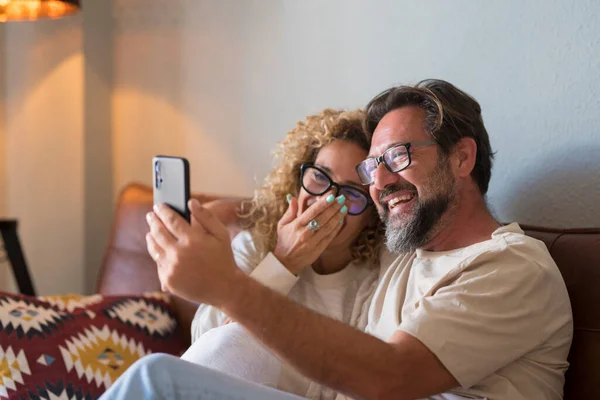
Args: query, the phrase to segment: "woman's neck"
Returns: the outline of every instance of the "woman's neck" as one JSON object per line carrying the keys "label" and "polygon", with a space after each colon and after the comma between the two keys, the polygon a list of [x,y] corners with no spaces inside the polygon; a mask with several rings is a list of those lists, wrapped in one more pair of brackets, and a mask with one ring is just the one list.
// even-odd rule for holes
{"label": "woman's neck", "polygon": [[316,261],[312,265],[313,270],[320,275],[325,275],[337,272],[345,268],[352,259],[351,249],[347,248],[334,247],[326,249]]}

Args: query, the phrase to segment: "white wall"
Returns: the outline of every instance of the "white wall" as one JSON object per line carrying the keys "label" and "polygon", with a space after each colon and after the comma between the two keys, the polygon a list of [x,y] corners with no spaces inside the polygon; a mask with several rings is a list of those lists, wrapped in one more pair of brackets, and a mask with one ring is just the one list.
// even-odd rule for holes
{"label": "white wall", "polygon": [[113,132],[115,167],[115,191],[133,179],[150,184],[152,156],[158,154],[185,155],[192,164],[192,186],[194,190],[240,193],[250,191],[252,187],[244,165],[235,159],[243,132],[244,99],[240,95],[244,89],[243,71],[245,67],[244,44],[240,37],[242,32],[238,26],[245,23],[240,8],[250,8],[242,2],[207,3],[199,1],[167,1],[124,0],[115,2],[115,56],[113,110]]}
{"label": "white wall", "polygon": [[112,106],[113,43],[112,38],[114,33],[111,0],[86,0],[83,4],[82,16],[84,67],[84,96],[83,100],[84,120],[84,134],[83,147],[84,169],[83,173],[84,189],[84,255],[84,287],[87,293],[95,292],[97,276],[109,238],[112,221],[114,197],[113,183]]}
{"label": "white wall", "polygon": [[82,177],[83,97],[83,58],[81,50],[81,17],[74,17],[53,21],[46,20],[33,23],[12,23],[5,26],[5,50],[3,59],[5,66],[5,122],[4,126],[6,166],[6,215],[19,220],[19,233],[34,282],[39,293],[62,293],[81,290],[83,286],[83,181]]}
{"label": "white wall", "polygon": [[489,196],[499,219],[555,226],[600,226],[600,136],[600,3],[594,0],[471,1],[345,0],[85,0],[83,15],[60,20],[4,24],[0,30],[0,81],[0,215],[19,218],[22,241],[39,293],[90,292],[105,244],[115,195],[131,179],[150,183],[150,158],[156,154],[180,154],[191,159],[193,190],[247,195],[271,167],[270,150],[298,120],[325,107],[361,107],[374,95],[389,86],[434,77],[450,80],[479,99],[497,156]]}
{"label": "white wall", "polygon": [[[6,159],[6,153],[5,144],[6,140],[5,117],[5,79],[6,69],[3,61],[5,52],[5,32],[4,25],[0,25],[0,218],[6,217],[6,168],[7,164]],[[3,274],[0,269],[0,286],[3,281]]]}
{"label": "white wall", "polygon": [[[7,158],[6,154],[5,103],[5,66],[3,62],[5,50],[5,32],[4,25],[0,25],[0,218],[6,218],[7,206],[6,205],[7,197],[6,193],[7,189],[6,182],[7,178],[6,176]],[[6,260],[5,253],[1,239],[0,240],[0,288],[7,290],[15,291],[8,274],[8,264]]]}
{"label": "white wall", "polygon": [[255,178],[262,179],[270,166],[270,151],[297,120],[324,107],[359,107],[388,86],[433,77],[450,80],[480,100],[493,147],[498,152],[488,199],[501,220],[557,226],[600,226],[600,141],[598,133],[600,114],[600,3],[595,0],[561,1],[410,1],[307,0],[301,1],[117,0],[113,3],[116,20],[113,119],[115,159],[115,189],[132,179],[150,183],[149,157],[157,153],[180,154],[191,158],[193,190],[250,193]]}
{"label": "white wall", "polygon": [[[113,33],[112,24],[112,9],[110,0],[84,0],[82,13],[65,19],[1,24],[0,83],[0,217],[18,218],[22,245],[36,289],[40,294],[92,292],[110,231],[114,198],[113,190],[111,117]],[[16,290],[12,275],[5,266],[0,266],[0,290]]]}

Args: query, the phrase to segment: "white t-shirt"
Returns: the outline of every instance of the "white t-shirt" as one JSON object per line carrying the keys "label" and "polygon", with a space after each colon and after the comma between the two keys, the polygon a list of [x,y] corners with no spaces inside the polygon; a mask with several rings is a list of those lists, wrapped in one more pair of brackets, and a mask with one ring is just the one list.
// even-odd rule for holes
{"label": "white t-shirt", "polygon": [[573,334],[571,306],[563,278],[543,242],[526,236],[517,223],[498,228],[489,240],[460,249],[444,252],[431,252],[418,250],[414,253],[397,256],[386,252],[382,258],[379,282],[368,312],[366,332],[386,341],[399,329],[415,337],[431,350],[462,386],[446,394],[436,396],[431,399],[451,398],[451,393],[469,398],[485,398],[497,400],[557,400],[562,398],[565,372],[568,366],[567,358]]}
{"label": "white t-shirt", "polygon": [[[261,261],[248,231],[240,232],[232,242],[232,248],[237,266],[258,281],[312,310],[348,324],[364,331],[369,299],[375,288],[379,274],[379,268],[352,262],[342,270],[332,274],[319,275],[310,267],[305,268],[298,276],[294,276],[270,253]],[[280,360],[254,339],[238,323],[222,326],[227,316],[215,307],[200,304],[192,324],[192,345],[181,358],[191,361],[259,383],[269,385],[288,392],[314,399],[332,399],[336,396],[335,392],[306,378],[290,366]]]}

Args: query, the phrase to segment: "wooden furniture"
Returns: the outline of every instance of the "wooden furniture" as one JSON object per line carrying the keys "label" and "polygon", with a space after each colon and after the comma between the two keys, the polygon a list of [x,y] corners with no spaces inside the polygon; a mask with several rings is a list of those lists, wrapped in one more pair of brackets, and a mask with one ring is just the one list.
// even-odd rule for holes
{"label": "wooden furniture", "polygon": [[36,296],[35,291],[31,277],[29,273],[25,259],[18,236],[17,229],[18,222],[13,219],[0,219],[0,232],[2,240],[0,244],[0,260],[5,262],[4,258],[8,261],[16,281],[20,293],[25,295]]}

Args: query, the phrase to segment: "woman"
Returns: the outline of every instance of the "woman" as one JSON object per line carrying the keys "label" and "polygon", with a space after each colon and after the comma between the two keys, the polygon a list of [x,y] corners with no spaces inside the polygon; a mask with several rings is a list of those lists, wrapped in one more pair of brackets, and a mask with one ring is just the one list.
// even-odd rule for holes
{"label": "woman", "polygon": [[[363,113],[359,111],[346,112],[327,109],[317,115],[310,116],[296,126],[279,145],[275,155],[280,162],[267,177],[262,187],[257,190],[247,213],[242,216],[247,229],[234,238],[232,246],[237,266],[261,282],[313,310],[352,325],[360,329],[364,329],[363,310],[377,277],[376,266],[381,241],[382,229],[368,193],[362,187],[354,169],[367,156],[369,144],[362,128]],[[200,305],[192,325],[192,346],[182,357],[183,359],[309,398],[333,398],[336,393],[310,381],[280,361],[269,351],[253,339],[237,324],[225,324],[227,316],[213,306]],[[324,210],[317,217],[307,220],[307,210],[320,202]]]}

